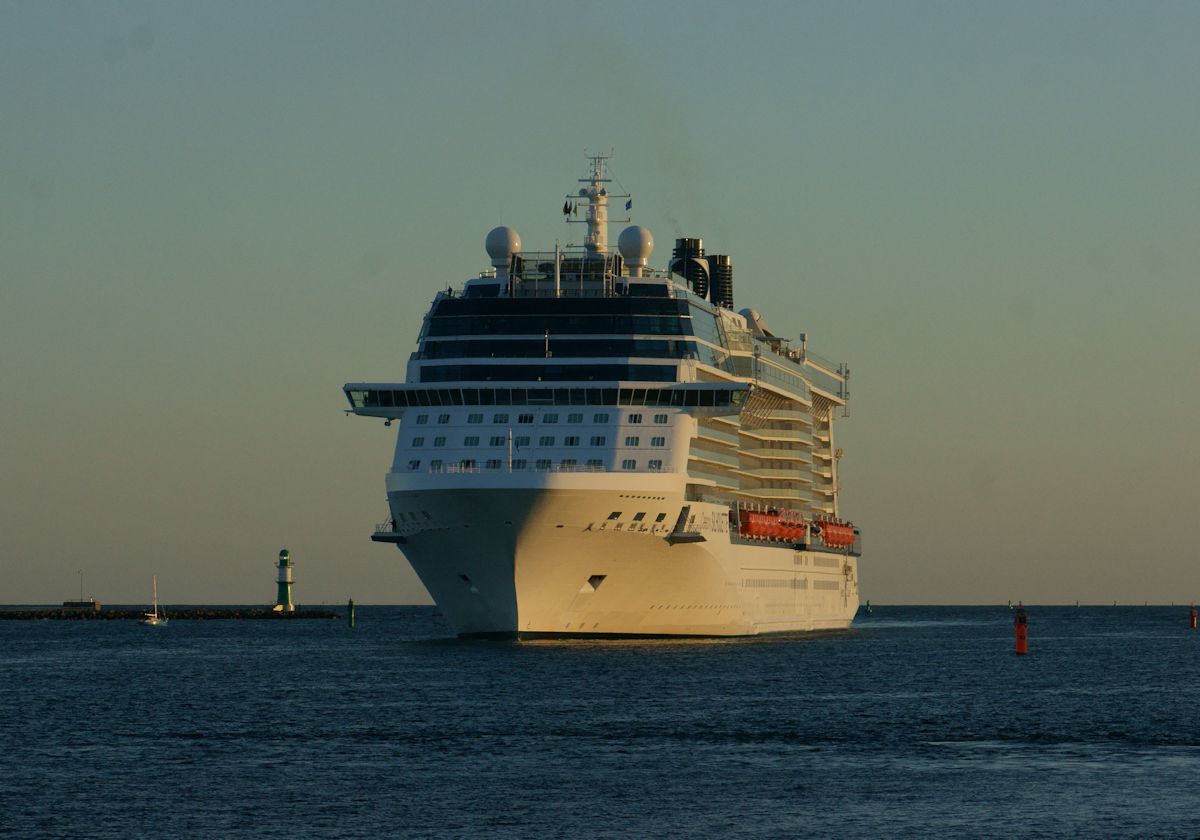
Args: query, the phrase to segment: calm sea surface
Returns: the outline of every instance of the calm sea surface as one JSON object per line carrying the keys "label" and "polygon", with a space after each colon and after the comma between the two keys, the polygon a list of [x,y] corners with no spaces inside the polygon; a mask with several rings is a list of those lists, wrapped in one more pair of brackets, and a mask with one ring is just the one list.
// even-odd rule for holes
{"label": "calm sea surface", "polygon": [[877,607],[845,633],[800,638],[718,641],[458,641],[431,607],[359,607],[355,630],[340,621],[174,621],[159,630],[127,622],[0,621],[0,833],[15,837],[608,837],[1199,837],[1200,833],[1200,632],[1188,629],[1187,607],[1032,607],[1029,657],[1013,656],[1012,614],[1004,607]]}

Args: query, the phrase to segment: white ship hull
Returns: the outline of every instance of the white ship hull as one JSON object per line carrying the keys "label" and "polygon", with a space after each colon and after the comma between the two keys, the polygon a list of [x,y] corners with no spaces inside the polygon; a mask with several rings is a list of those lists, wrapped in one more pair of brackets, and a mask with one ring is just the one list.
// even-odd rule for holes
{"label": "white ship hull", "polygon": [[[798,551],[789,546],[730,542],[727,507],[688,501],[665,480],[632,490],[625,475],[623,485],[600,489],[579,486],[568,476],[548,476],[548,486],[463,489],[392,489],[389,494],[399,546],[457,634],[542,635],[736,636],[848,628],[858,608],[857,558],[827,551]],[[682,543],[674,532],[682,507],[688,506],[693,525]]]}
{"label": "white ship hull", "polygon": [[841,447],[835,446],[834,419],[847,405],[849,368],[810,352],[805,332],[795,342],[770,330],[761,314],[749,308],[734,312],[732,257],[705,252],[701,238],[678,238],[666,271],[648,267],[655,240],[640,224],[623,229],[614,252],[608,246],[608,202],[616,198],[605,155],[592,155],[583,186],[564,197],[563,216],[584,215],[584,244],[540,252],[525,250],[515,229],[498,225],[484,239],[491,268],[435,295],[402,382],[347,383],[343,388],[353,414],[400,423],[387,487],[391,518],[372,538],[399,546],[454,629],[461,634],[545,635],[732,636],[844,629],[857,612],[861,531],[840,516],[838,496]]}

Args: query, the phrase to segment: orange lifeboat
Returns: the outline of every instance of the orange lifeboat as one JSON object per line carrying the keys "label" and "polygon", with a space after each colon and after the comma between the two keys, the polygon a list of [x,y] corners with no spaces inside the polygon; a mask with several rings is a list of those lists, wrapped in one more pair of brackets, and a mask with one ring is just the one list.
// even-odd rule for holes
{"label": "orange lifeboat", "polygon": [[844,548],[854,545],[855,538],[853,526],[833,520],[818,520],[818,524],[823,543],[828,547],[837,548]]}
{"label": "orange lifeboat", "polygon": [[797,511],[770,509],[766,511],[756,511],[740,510],[738,520],[738,532],[741,537],[748,539],[789,542],[800,542],[806,539],[806,524],[802,514]]}

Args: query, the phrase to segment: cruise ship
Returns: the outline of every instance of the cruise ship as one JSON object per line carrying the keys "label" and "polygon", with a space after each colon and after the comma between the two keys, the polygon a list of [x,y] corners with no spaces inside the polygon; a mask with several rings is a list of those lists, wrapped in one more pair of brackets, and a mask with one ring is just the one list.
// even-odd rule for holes
{"label": "cruise ship", "polygon": [[389,515],[371,537],[401,550],[456,633],[473,636],[738,636],[847,628],[857,611],[861,532],[840,512],[834,419],[846,415],[849,369],[809,351],[805,333],[791,340],[776,334],[755,309],[734,309],[732,259],[726,254],[706,254],[700,238],[678,238],[665,270],[649,267],[655,241],[645,227],[629,224],[609,246],[609,216],[610,206],[630,211],[630,196],[613,192],[607,156],[596,155],[561,208],[567,222],[580,224],[584,244],[529,253],[512,227],[495,227],[484,240],[491,267],[455,287],[436,292],[402,382],[346,383],[347,412],[399,426],[394,457],[385,481]]}

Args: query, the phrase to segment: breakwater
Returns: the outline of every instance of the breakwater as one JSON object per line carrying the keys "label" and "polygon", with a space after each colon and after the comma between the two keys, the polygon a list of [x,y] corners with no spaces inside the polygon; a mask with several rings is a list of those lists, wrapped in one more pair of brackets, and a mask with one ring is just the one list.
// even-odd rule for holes
{"label": "breakwater", "polygon": [[[327,610],[307,609],[298,609],[292,612],[275,611],[269,608],[255,607],[212,608],[204,607],[183,607],[176,610],[166,608],[166,617],[170,620],[277,620],[330,619],[341,618],[339,614]],[[29,609],[0,609],[0,620],[134,620],[143,618],[145,610],[113,609],[87,610],[56,608],[33,608]]]}

